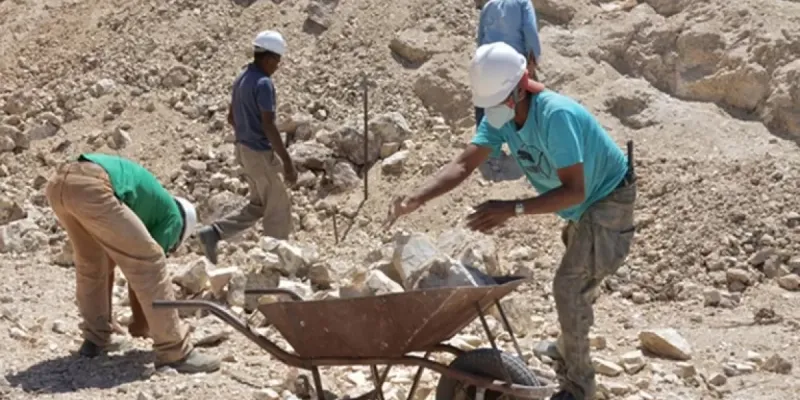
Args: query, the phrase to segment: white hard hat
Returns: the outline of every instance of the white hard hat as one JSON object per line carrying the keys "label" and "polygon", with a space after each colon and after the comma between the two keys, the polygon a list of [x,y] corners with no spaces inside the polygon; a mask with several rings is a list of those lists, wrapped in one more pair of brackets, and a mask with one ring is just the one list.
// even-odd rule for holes
{"label": "white hard hat", "polygon": [[187,237],[193,232],[197,224],[197,215],[196,210],[193,204],[185,198],[176,196],[175,200],[179,205],[183,211],[184,219],[184,228],[181,236],[179,241],[176,246],[176,247],[184,242]]}
{"label": "white hard hat", "polygon": [[281,34],[276,31],[266,30],[257,34],[257,35],[253,41],[253,46],[255,46],[257,51],[260,49],[266,50],[282,56],[286,50],[286,43]]}
{"label": "white hard hat", "polygon": [[472,60],[469,71],[473,102],[476,107],[485,108],[496,106],[508,97],[526,73],[526,59],[508,44],[501,42],[496,42],[479,46]]}

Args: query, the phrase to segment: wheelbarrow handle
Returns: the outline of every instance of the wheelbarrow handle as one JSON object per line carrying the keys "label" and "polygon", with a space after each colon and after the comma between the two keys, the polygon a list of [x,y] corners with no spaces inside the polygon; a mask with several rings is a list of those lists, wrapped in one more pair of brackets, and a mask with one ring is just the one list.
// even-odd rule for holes
{"label": "wheelbarrow handle", "polygon": [[266,289],[251,289],[245,290],[245,295],[280,295],[280,294],[289,296],[292,300],[297,301],[303,301],[304,299],[300,296],[294,292],[288,289],[280,288],[268,288]]}

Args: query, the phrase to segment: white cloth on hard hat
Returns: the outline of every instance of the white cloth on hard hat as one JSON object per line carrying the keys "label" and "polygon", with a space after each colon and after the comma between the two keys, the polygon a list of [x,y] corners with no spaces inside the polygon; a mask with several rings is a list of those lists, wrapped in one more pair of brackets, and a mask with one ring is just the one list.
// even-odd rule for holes
{"label": "white cloth on hard hat", "polygon": [[178,242],[175,247],[176,247],[183,243],[188,236],[193,232],[198,222],[196,210],[193,204],[185,198],[176,196],[175,199],[181,208],[183,212],[184,218],[184,227],[183,232]]}
{"label": "white cloth on hard hat", "polygon": [[253,46],[256,47],[256,50],[261,49],[275,53],[282,56],[286,50],[286,42],[279,32],[271,30],[266,30],[257,34],[257,35],[253,41]]}
{"label": "white cloth on hard hat", "polygon": [[503,42],[495,42],[480,46],[476,51],[471,63],[469,72],[473,103],[477,108],[488,108],[498,105],[505,100],[527,72],[527,64],[526,59],[509,45]]}

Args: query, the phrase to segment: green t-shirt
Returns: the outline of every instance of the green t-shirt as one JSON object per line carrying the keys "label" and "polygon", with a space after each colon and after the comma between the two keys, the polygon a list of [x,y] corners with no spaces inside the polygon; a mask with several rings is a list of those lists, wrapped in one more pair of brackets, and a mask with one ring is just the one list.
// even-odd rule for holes
{"label": "green t-shirt", "polygon": [[99,165],[108,173],[115,195],[137,215],[144,224],[151,236],[162,248],[166,254],[178,242],[183,228],[183,218],[178,205],[171,194],[164,188],[155,176],[142,166],[130,160],[118,156],[96,153],[80,154],[80,157],[86,159]]}

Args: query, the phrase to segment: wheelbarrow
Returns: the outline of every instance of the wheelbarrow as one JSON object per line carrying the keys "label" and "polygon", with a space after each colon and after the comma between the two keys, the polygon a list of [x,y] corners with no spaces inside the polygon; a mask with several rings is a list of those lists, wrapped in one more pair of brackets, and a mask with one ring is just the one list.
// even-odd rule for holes
{"label": "wheelbarrow", "polygon": [[[248,290],[246,295],[287,295],[293,300],[258,305],[258,309],[293,348],[292,352],[287,351],[257,332],[219,304],[203,300],[153,301],[154,308],[187,308],[204,309],[227,323],[284,364],[311,371],[318,400],[325,400],[319,367],[363,365],[370,367],[375,389],[356,398],[384,400],[382,387],[392,366],[401,365],[418,367],[407,397],[412,400],[424,368],[440,373],[436,394],[436,400],[513,398],[524,399],[543,399],[555,392],[556,386],[537,377],[527,368],[511,327],[499,300],[517,288],[524,280],[518,277],[493,277],[488,285],[424,289],[365,297],[305,301],[292,291],[280,288]],[[491,347],[465,351],[444,343],[476,319],[480,318]],[[504,327],[510,336],[517,352],[516,356],[500,351],[485,319],[485,312],[492,306],[497,307]],[[451,353],[456,358],[448,365],[428,359],[433,352]],[[379,375],[378,365],[386,366]],[[425,353],[422,357],[410,353]]]}

